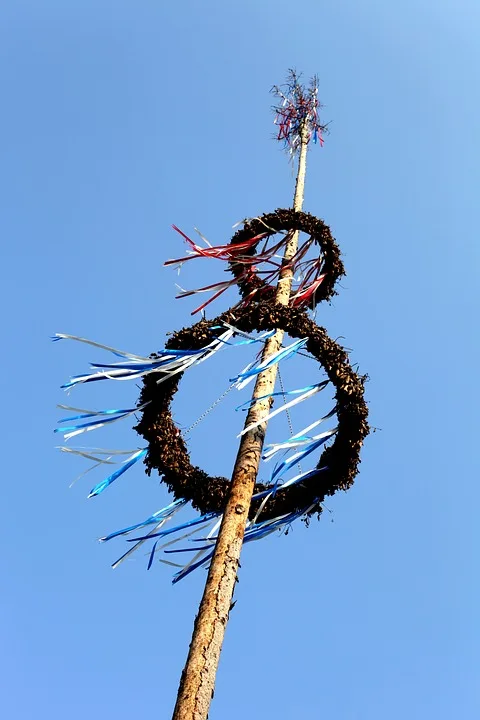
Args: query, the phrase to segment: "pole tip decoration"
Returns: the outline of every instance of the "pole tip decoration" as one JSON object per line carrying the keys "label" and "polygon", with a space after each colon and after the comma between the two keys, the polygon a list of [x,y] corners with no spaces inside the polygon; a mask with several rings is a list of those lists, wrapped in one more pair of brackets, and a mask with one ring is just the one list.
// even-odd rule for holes
{"label": "pole tip decoration", "polygon": [[274,85],[271,91],[278,101],[273,107],[275,115],[274,122],[278,128],[276,139],[283,142],[285,149],[292,158],[299,152],[303,133],[307,144],[312,139],[315,144],[323,145],[323,137],[328,126],[321,124],[319,117],[320,104],[318,98],[318,76],[313,76],[308,85],[302,85],[301,80],[301,75],[292,68],[288,74],[286,82],[280,86]]}

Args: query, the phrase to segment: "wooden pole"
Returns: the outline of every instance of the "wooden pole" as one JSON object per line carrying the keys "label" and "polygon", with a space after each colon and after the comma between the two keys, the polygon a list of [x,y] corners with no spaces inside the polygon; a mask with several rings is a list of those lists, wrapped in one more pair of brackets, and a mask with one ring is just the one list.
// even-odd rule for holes
{"label": "wooden pole", "polygon": [[[204,591],[195,623],[187,661],[182,674],[172,720],[207,720],[210,703],[213,696],[216,673],[233,595],[247,518],[260,463],[267,423],[265,422],[242,436],[232,475],[230,494],[224,512],[213,557],[211,561]],[[294,270],[288,264],[298,248],[298,230],[288,236],[276,293],[276,302],[287,306],[290,296]],[[300,128],[301,139],[293,207],[299,212],[303,206],[308,138],[307,121]],[[258,375],[253,394],[253,399],[273,393],[277,372],[277,364]],[[258,422],[268,414],[271,404],[268,398],[254,404],[247,415],[245,426]],[[265,344],[262,360],[266,359],[279,350],[283,341],[284,331],[278,330]]]}

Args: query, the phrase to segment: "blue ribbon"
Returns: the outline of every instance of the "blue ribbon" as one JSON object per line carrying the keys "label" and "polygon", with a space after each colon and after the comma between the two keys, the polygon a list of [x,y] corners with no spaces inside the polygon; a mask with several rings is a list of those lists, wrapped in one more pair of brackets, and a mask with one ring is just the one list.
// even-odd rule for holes
{"label": "blue ribbon", "polygon": [[96,485],[91,491],[87,497],[90,498],[98,495],[102,492],[118,478],[137,462],[147,454],[147,448],[146,448],[138,452],[138,454],[127,462],[120,468],[113,473],[104,480]]}
{"label": "blue ribbon", "polygon": [[334,434],[332,431],[332,434],[311,443],[300,453],[295,453],[292,459],[282,461],[274,470],[271,477],[272,482],[276,476],[281,477],[285,472],[291,468],[291,466],[301,462],[304,458],[324,444],[333,434]]}
{"label": "blue ribbon", "polygon": [[151,535],[134,538],[127,538],[127,542],[135,542],[151,538],[159,537],[163,537],[176,532],[208,521],[220,515],[220,513],[214,513],[209,513],[197,518],[176,526],[167,530],[163,530]]}
{"label": "blue ribbon", "polygon": [[105,542],[119,536],[127,534],[142,527],[157,523],[173,514],[181,506],[186,504],[187,500],[177,500],[172,503],[151,516],[145,520],[141,522],[123,529],[115,531],[110,534],[99,539],[101,542]]}
{"label": "blue ribbon", "polygon": [[245,379],[260,374],[270,367],[276,364],[282,360],[292,356],[298,352],[307,342],[309,338],[305,338],[297,341],[297,342],[288,348],[286,348],[275,356],[266,362],[262,362],[260,367],[258,366],[242,373],[235,377],[230,379],[230,382],[235,382],[241,379]]}
{"label": "blue ribbon", "polygon": [[271,397],[280,396],[300,394],[312,390],[317,387],[325,387],[329,383],[329,380],[302,388],[288,391],[283,391],[273,392],[257,398],[253,398],[243,403],[235,408],[235,412],[240,409],[244,409],[246,412],[249,408],[249,407],[263,400]]}

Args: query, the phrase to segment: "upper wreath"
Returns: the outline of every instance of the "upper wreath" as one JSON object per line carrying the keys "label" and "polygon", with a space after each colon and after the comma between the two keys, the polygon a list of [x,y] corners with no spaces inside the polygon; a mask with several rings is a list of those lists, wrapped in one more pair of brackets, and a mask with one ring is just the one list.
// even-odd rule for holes
{"label": "upper wreath", "polygon": [[219,282],[192,290],[181,290],[176,298],[184,298],[196,294],[211,293],[211,297],[192,311],[192,315],[203,310],[230,287],[237,286],[242,297],[240,305],[244,307],[251,302],[270,300],[275,296],[276,286],[281,272],[287,266],[283,260],[283,253],[292,233],[303,233],[306,237],[301,237],[296,251],[288,263],[294,275],[289,305],[298,308],[314,308],[320,301],[329,300],[336,294],[335,285],[338,279],[345,274],[339,248],[328,226],[321,220],[308,213],[287,209],[278,209],[274,212],[244,221],[243,227],[236,232],[228,245],[213,246],[201,235],[207,247],[198,245],[174,224],[174,229],[182,235],[189,247],[189,255],[166,261],[164,265],[181,267],[185,262],[197,258],[211,258],[227,262],[233,274],[233,280]]}
{"label": "upper wreath", "polygon": [[[300,243],[297,251],[290,262],[294,272],[301,272],[301,278],[290,298],[290,306],[295,307],[313,307],[323,300],[329,300],[336,294],[335,285],[338,279],[346,273],[340,255],[340,250],[328,227],[323,221],[306,212],[298,212],[292,209],[278,209],[275,211],[247,221],[233,236],[230,243],[232,249],[247,247],[230,260],[230,265],[244,301],[255,300],[268,300],[274,297],[276,289],[274,282],[277,277],[280,263],[275,263],[273,257],[281,252],[290,233],[295,232],[303,232],[308,236],[306,240]],[[255,253],[260,243],[280,232],[286,232],[286,236],[259,255]],[[305,258],[312,245],[318,247],[319,256],[311,261]],[[270,267],[261,273],[258,269],[259,263],[269,263]]]}

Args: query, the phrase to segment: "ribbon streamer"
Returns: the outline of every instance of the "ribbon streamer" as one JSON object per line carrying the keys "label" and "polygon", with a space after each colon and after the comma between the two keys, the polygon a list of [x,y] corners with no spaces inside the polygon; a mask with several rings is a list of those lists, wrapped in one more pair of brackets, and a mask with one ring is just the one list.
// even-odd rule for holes
{"label": "ribbon streamer", "polygon": [[164,508],[161,509],[145,520],[133,525],[114,532],[106,536],[99,538],[99,542],[106,542],[112,539],[126,534],[151,524],[157,524],[160,520],[171,517],[172,515],[182,507],[187,504],[187,501],[181,499],[173,502]]}
{"label": "ribbon streamer", "polygon": [[338,426],[333,429],[325,432],[315,437],[312,442],[307,445],[303,450],[299,451],[280,463],[274,470],[272,474],[271,478],[272,482],[276,476],[280,477],[294,465],[301,462],[304,458],[317,449],[338,431]]}
{"label": "ribbon streamer", "polygon": [[[305,514],[313,505],[300,511],[283,516],[279,518],[271,519],[264,522],[260,522],[247,529],[244,536],[243,544],[260,539],[270,534],[276,530],[291,524],[295,520]],[[212,557],[214,551],[209,544],[200,548],[183,548],[176,550],[165,552],[191,552],[198,551],[197,555],[201,552],[208,553],[195,562],[193,560],[175,575],[172,582],[175,584],[183,579],[197,568],[208,564]],[[211,539],[216,541],[216,538]]]}
{"label": "ribbon streamer", "polygon": [[[201,236],[208,244],[208,248],[202,248],[194,243],[187,235],[174,225],[174,229],[183,236],[192,249],[187,257],[167,261],[164,265],[176,265],[180,266],[187,260],[203,257],[214,258],[229,262],[234,268],[239,265],[242,269],[233,280],[219,282],[192,290],[185,290],[180,287],[181,292],[175,298],[181,298],[207,292],[214,293],[210,298],[192,311],[192,315],[202,311],[230,287],[251,280],[254,275],[266,275],[263,283],[272,284],[277,280],[282,269],[291,268],[294,275],[301,266],[305,278],[295,290],[289,303],[295,307],[301,307],[308,304],[312,296],[325,277],[320,275],[323,259],[317,258],[299,263],[315,240],[311,237],[302,243],[292,258],[286,264],[283,254],[278,254],[287,241],[290,234],[289,232],[277,242],[268,247],[268,242],[274,230],[267,228],[268,232],[258,235],[243,242],[235,243],[213,247]],[[264,248],[254,254],[250,251],[265,236]],[[261,264],[272,266],[267,270],[258,269]],[[251,298],[247,297],[238,304],[244,306]],[[244,253],[250,249],[249,255]],[[256,288],[251,295],[257,292]]]}
{"label": "ribbon streamer", "polygon": [[[177,583],[199,567],[207,566],[213,555],[218,530],[222,517],[221,513],[210,513],[164,530],[162,525],[185,505],[187,501],[177,500],[140,523],[114,532],[99,539],[102,543],[119,536],[128,534],[136,530],[151,524],[156,525],[150,532],[139,537],[127,538],[127,542],[136,543],[111,566],[116,567],[133,552],[149,539],[155,541],[148,555],[147,569],[151,568],[156,554],[161,551],[167,554],[172,554],[190,552],[194,553],[193,558],[184,566],[161,559],[161,562],[181,568],[173,577],[173,584]],[[281,528],[291,524],[294,520],[303,515],[313,506],[303,510],[263,521],[258,521],[258,512],[255,519],[248,523],[244,538],[244,543],[258,540]],[[167,550],[166,548],[182,541],[199,532],[202,526],[214,521],[207,537],[191,540],[195,543],[204,542],[202,546],[195,545],[190,548],[182,548]],[[321,468],[302,473],[281,484],[277,484],[275,490],[279,490],[293,484],[315,476],[326,468]],[[177,534],[186,528],[188,532],[165,543],[159,547],[157,543],[160,539],[172,534]],[[264,495],[272,495],[273,488],[254,495],[254,499]]]}
{"label": "ribbon streamer", "polygon": [[[154,358],[140,358],[140,356],[129,356],[128,361],[111,364],[105,363],[91,363],[91,368],[99,371],[73,377],[61,387],[67,390],[79,384],[108,379],[117,380],[129,380],[139,378],[151,373],[159,373],[163,376],[158,380],[159,384],[175,373],[182,372],[192,365],[203,361],[221,348],[225,341],[233,335],[233,331],[228,329],[205,347],[197,350],[163,350]],[[104,346],[78,337],[62,335],[55,339],[70,338],[119,353],[108,346]]]}
{"label": "ribbon streamer", "polygon": [[274,108],[276,114],[274,122],[278,127],[277,139],[283,142],[285,147],[292,158],[300,150],[302,131],[307,133],[307,143],[313,138],[315,145],[318,141],[323,146],[322,132],[324,128],[320,123],[318,117],[318,80],[315,75],[307,89],[299,83],[299,76],[291,70],[289,82],[282,88],[275,86],[272,90],[281,103]]}
{"label": "ribbon streamer", "polygon": [[[61,423],[66,422],[81,418],[86,418],[96,416],[101,416],[88,422],[54,429],[54,433],[63,433],[65,441],[80,434],[104,427],[106,425],[126,418],[142,410],[147,404],[141,406],[124,410],[109,410],[93,411],[68,418],[62,419],[57,422]],[[115,415],[111,417],[108,416]]]}
{"label": "ribbon streamer", "polygon": [[[96,448],[71,448],[63,446],[56,446],[61,451],[76,455],[85,459],[94,461],[94,464],[92,465],[76,477],[71,483],[69,487],[71,488],[75,483],[87,474],[101,465],[114,465],[120,462],[118,459],[114,460],[113,458],[122,455],[131,455],[138,450],[110,450],[112,451]],[[105,457],[99,457],[99,455],[104,455]]]}
{"label": "ribbon streamer", "polygon": [[222,260],[229,261],[241,252],[247,250],[258,242],[259,240],[268,235],[268,233],[260,234],[242,243],[223,245],[213,247],[203,248],[195,243],[180,229],[176,225],[172,225],[173,229],[181,235],[192,249],[189,255],[182,258],[168,260],[163,264],[166,266],[182,264],[189,260],[201,257],[214,258]]}
{"label": "ribbon streamer", "polygon": [[309,338],[304,338],[293,342],[293,343],[285,348],[281,349],[263,361],[255,367],[243,371],[234,378],[230,378],[230,382],[238,383],[237,387],[239,390],[246,386],[255,376],[284,359],[293,356],[299,349],[305,345]]}
{"label": "ribbon streamer", "polygon": [[147,452],[147,448],[145,448],[137,451],[123,462],[123,467],[117,470],[101,482],[94,486],[94,488],[89,492],[88,498],[96,496],[101,493],[138,461],[145,456]]}
{"label": "ribbon streamer", "polygon": [[149,359],[144,357],[125,352],[109,346],[98,343],[82,337],[60,333],[56,333],[51,339],[55,342],[64,339],[68,339],[87,344],[94,347],[112,352],[116,356],[124,357],[142,362],[148,361]]}
{"label": "ribbon streamer", "polygon": [[313,423],[309,426],[281,443],[270,444],[265,446],[267,448],[271,448],[262,455],[262,459],[266,461],[270,460],[277,452],[284,449],[288,450],[307,445],[312,442],[320,438],[320,435],[314,436],[310,436],[306,435],[307,432],[325,421],[335,415],[336,411],[336,405],[329,413]]}
{"label": "ribbon streamer", "polygon": [[[241,437],[242,436],[254,428],[266,422],[275,416],[285,411],[311,397],[323,389],[329,381],[327,381],[309,387],[303,394],[287,403],[286,403],[259,420],[245,427],[237,437]],[[291,394],[300,392],[302,391],[291,391],[285,394]],[[255,402],[259,402],[263,398],[260,398]],[[283,393],[274,393],[278,395]]]}

